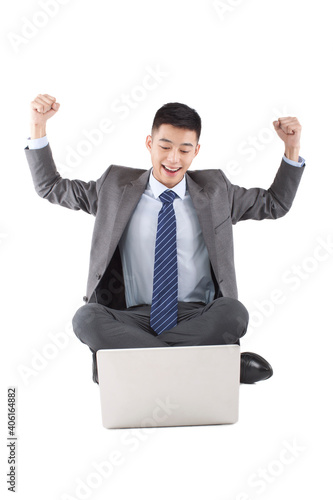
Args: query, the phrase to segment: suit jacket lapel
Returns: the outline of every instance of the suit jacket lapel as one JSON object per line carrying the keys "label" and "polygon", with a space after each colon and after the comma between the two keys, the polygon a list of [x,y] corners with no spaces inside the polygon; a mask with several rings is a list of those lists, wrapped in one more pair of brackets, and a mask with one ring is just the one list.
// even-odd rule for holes
{"label": "suit jacket lapel", "polygon": [[208,192],[205,191],[205,188],[199,185],[192,179],[188,173],[186,174],[187,187],[199,220],[204,240],[206,245],[213,270],[216,276],[218,276],[218,270],[216,248],[214,238],[215,231],[212,217],[211,202]]}
{"label": "suit jacket lapel", "polygon": [[124,186],[120,202],[117,209],[114,220],[114,224],[112,234],[112,240],[109,249],[107,261],[108,262],[115,250],[131,216],[134,210],[146,188],[149,178],[150,170],[148,170],[135,180],[129,182]]}
{"label": "suit jacket lapel", "polygon": [[[150,171],[149,169],[134,181],[130,181],[124,186],[120,202],[118,206],[114,221],[114,225],[112,233],[112,240],[109,249],[107,263],[109,261],[115,250],[130,218],[135,208],[146,188],[149,179]],[[214,237],[215,232],[212,215],[211,206],[211,202],[208,191],[203,187],[199,185],[186,173],[186,177],[187,187],[197,214],[214,273],[218,277],[218,272],[216,248]]]}

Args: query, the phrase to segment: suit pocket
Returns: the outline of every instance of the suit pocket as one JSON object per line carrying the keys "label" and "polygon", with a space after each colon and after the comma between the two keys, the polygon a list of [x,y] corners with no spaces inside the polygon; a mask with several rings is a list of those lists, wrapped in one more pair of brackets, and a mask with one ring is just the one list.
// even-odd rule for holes
{"label": "suit pocket", "polygon": [[230,215],[225,219],[222,222],[216,226],[214,230],[216,235],[217,234],[221,231],[221,230],[227,226],[229,221],[230,221]]}

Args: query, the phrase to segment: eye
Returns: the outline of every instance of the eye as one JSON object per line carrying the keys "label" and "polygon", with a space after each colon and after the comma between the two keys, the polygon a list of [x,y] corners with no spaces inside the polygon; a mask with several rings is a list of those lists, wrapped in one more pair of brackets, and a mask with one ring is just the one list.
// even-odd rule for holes
{"label": "eye", "polygon": [[191,151],[185,151],[183,150],[180,152],[185,153],[189,153]]}
{"label": "eye", "polygon": [[165,150],[169,149],[171,148],[160,146],[161,148]]}

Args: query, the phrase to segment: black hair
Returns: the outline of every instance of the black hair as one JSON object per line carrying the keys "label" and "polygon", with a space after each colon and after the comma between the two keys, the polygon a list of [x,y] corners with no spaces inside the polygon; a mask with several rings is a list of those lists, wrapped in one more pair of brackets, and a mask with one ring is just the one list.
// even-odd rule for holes
{"label": "black hair", "polygon": [[169,124],[176,127],[195,131],[197,136],[197,140],[198,142],[201,132],[201,119],[199,115],[196,110],[182,103],[175,102],[173,103],[168,103],[162,106],[156,113],[153,121],[152,130],[152,134],[156,130],[163,124]]}

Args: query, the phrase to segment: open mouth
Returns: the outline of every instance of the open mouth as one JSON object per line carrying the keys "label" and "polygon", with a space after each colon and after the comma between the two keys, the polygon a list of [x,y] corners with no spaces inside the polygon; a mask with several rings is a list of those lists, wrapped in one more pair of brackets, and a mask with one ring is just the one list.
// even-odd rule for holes
{"label": "open mouth", "polygon": [[181,168],[181,167],[174,169],[169,168],[162,164],[162,166],[166,172],[173,174],[174,174],[180,170]]}

